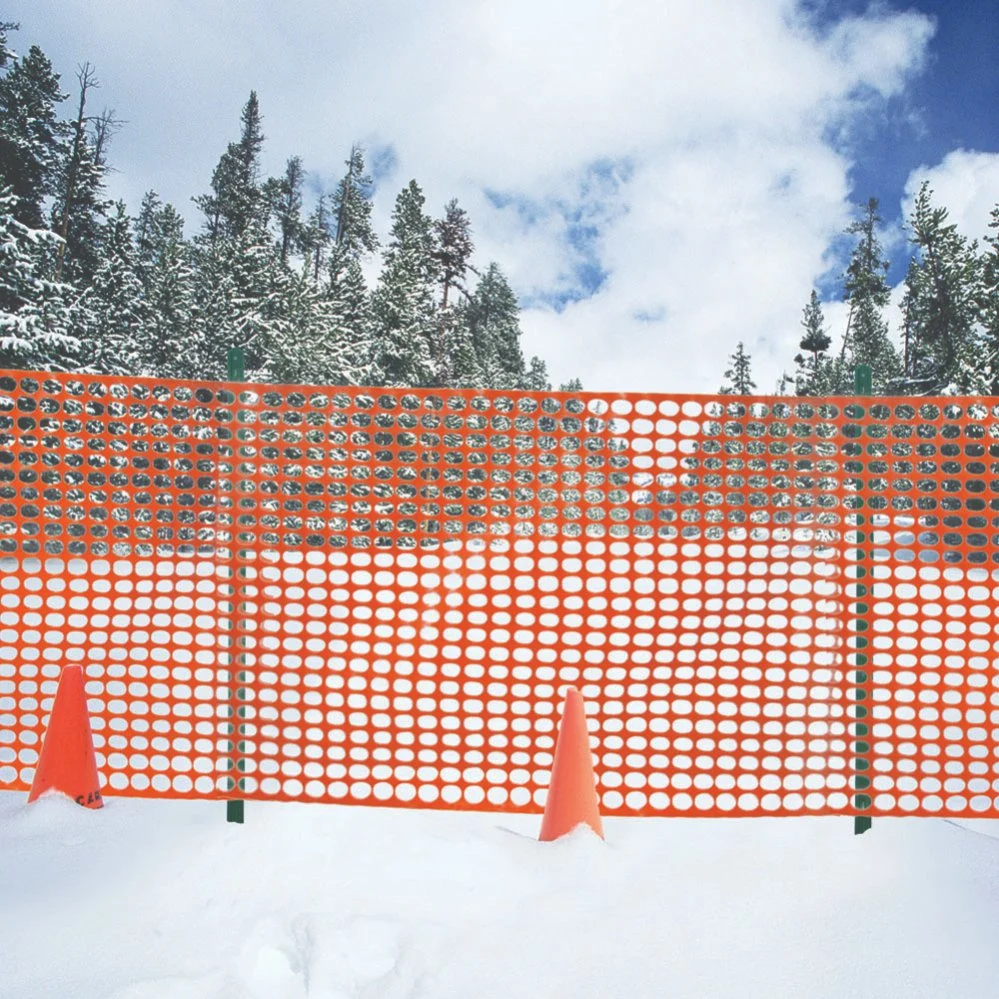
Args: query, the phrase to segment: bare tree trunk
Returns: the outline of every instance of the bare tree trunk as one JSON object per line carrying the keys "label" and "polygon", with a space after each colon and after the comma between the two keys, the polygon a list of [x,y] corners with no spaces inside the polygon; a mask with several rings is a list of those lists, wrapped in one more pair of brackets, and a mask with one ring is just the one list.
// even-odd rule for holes
{"label": "bare tree trunk", "polygon": [[322,232],[326,225],[325,206],[325,194],[321,194],[319,200],[318,206],[317,225],[316,242],[314,266],[314,282],[318,285],[321,264],[322,252]]}
{"label": "bare tree trunk", "polygon": [[58,232],[62,240],[58,252],[55,275],[56,281],[61,281],[70,222],[72,203],[75,191],[85,138],[85,125],[87,120],[85,116],[87,93],[93,87],[100,86],[95,76],[93,68],[88,61],[80,67],[77,74],[80,89],[79,96],[78,114],[73,124],[74,136],[71,156],[67,173],[66,184]]}
{"label": "bare tree trunk", "polygon": [[841,361],[845,360],[847,348],[848,348],[854,310],[854,306],[852,301],[850,307],[848,314],[846,326],[844,333],[843,342],[841,348],[841,353],[840,357]]}

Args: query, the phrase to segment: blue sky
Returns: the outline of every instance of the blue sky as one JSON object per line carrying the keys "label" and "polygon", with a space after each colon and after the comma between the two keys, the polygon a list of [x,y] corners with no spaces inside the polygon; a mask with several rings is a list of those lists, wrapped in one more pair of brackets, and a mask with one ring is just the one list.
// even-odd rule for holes
{"label": "blue sky", "polygon": [[220,153],[238,133],[239,112],[251,87],[258,92],[264,117],[264,169],[277,175],[290,155],[302,156],[313,189],[335,183],[353,141],[365,143],[376,182],[375,223],[386,237],[395,194],[417,178],[435,215],[455,196],[472,217],[479,265],[496,259],[521,297],[525,349],[547,359],[555,383],[580,375],[587,387],[604,390],[714,391],[738,339],[750,349],[760,390],[769,391],[797,350],[800,314],[812,287],[820,288],[834,339],[845,322],[838,279],[850,247],[841,235],[860,202],[879,196],[894,281],[900,281],[909,252],[900,224],[919,181],[927,178],[962,230],[980,237],[999,194],[999,151],[994,123],[999,87],[993,67],[999,46],[999,5],[993,0],[869,4],[855,0],[640,0],[614,5],[597,0],[288,0],[277,16],[268,0],[8,0],[4,17],[22,22],[13,45],[40,44],[71,86],[75,65],[89,58],[103,83],[99,98],[128,122],[113,144],[111,190],[135,209],[150,187],[198,223],[190,198],[205,191]]}
{"label": "blue sky", "polygon": [[[934,18],[935,29],[923,70],[912,78],[904,93],[887,101],[881,108],[856,123],[854,135],[843,145],[853,161],[849,176],[852,199],[861,204],[871,196],[879,198],[885,218],[897,212],[912,170],[940,163],[950,151],[963,148],[999,153],[995,108],[999,107],[999,74],[996,69],[999,52],[999,4],[994,0],[915,0],[904,5]],[[862,13],[868,5],[857,0],[841,0],[837,3],[823,4],[816,11],[819,23],[828,25],[845,12]],[[908,261],[908,249],[904,244],[895,248],[890,280],[901,281]]]}

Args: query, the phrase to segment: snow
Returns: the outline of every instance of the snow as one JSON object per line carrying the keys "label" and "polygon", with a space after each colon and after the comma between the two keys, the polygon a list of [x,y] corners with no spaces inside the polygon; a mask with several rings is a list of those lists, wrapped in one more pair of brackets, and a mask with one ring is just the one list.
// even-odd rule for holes
{"label": "snow", "polygon": [[536,843],[539,816],[247,802],[245,826],[226,824],[223,803],[110,798],[102,811],[82,809],[56,794],[27,807],[22,792],[0,792],[0,992],[5,999],[543,999],[675,999],[873,997],[991,999],[999,993],[999,953],[994,945],[999,903],[999,823],[877,818],[872,831],[855,838],[850,818],[685,820],[607,818],[605,844],[584,827],[557,843]]}

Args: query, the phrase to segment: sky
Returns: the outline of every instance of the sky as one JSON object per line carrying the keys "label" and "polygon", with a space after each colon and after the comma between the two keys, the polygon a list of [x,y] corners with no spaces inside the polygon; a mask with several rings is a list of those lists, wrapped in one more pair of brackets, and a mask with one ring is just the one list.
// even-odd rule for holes
{"label": "sky", "polygon": [[770,394],[797,352],[802,308],[816,286],[836,343],[845,321],[840,278],[850,247],[842,232],[868,197],[879,197],[893,284],[901,281],[910,252],[903,223],[920,182],[927,179],[963,233],[980,239],[999,195],[999,140],[993,123],[999,85],[993,66],[999,40],[997,0],[914,0],[909,4],[847,0],[659,0],[488,0],[289,0],[278,10],[264,0],[8,0],[3,18],[21,22],[11,46],[40,45],[70,87],[78,63],[91,61],[103,86],[97,98],[127,122],[112,143],[110,192],[136,211],[144,191],[154,189],[198,225],[191,197],[206,191],[218,157],[238,134],[240,109],[255,88],[264,118],[264,170],[277,175],[290,155],[301,155],[314,189],[334,186],[353,141],[363,142],[376,178],[376,226],[385,238],[396,193],[415,177],[434,216],[455,196],[472,217],[478,265],[497,260],[521,299],[524,352],[545,358],[555,386],[575,376],[597,391],[714,392],[740,339],[751,354],[758,392]]}

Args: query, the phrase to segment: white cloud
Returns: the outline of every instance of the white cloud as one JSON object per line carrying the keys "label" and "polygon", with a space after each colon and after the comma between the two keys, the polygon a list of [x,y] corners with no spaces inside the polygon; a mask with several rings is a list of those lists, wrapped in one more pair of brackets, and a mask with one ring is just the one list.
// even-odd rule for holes
{"label": "white cloud", "polygon": [[947,209],[950,222],[956,224],[959,232],[971,239],[981,240],[987,234],[996,235],[995,230],[989,230],[990,213],[999,201],[999,154],[960,149],[950,152],[936,167],[921,166],[913,170],[907,179],[902,209],[906,219],[911,214],[914,199],[923,181],[928,181],[933,191],[933,203]]}
{"label": "white cloud", "polygon": [[[849,222],[848,162],[828,141],[879,100],[899,93],[923,62],[933,23],[919,14],[876,11],[817,30],[789,0],[635,0],[612,5],[604,0],[355,0],[292,2],[277,9],[262,0],[209,4],[194,0],[147,4],[116,0],[38,5],[36,0],[14,0],[11,12],[66,72],[84,57],[96,61],[109,101],[130,124],[115,143],[116,188],[135,207],[144,188],[152,186],[187,211],[189,196],[205,190],[218,155],[238,130],[238,112],[251,86],[258,90],[265,119],[267,170],[277,173],[291,153],[324,178],[337,177],[352,139],[391,145],[398,160],[375,202],[383,233],[396,191],[413,176],[419,180],[435,213],[455,195],[472,215],[481,260],[497,259],[527,302],[574,290],[582,264],[596,262],[607,275],[598,292],[557,312],[538,303],[524,313],[525,348],[548,359],[556,383],[578,374],[589,389],[713,391],[739,338],[752,350],[760,389],[768,390],[795,353],[800,313],[832,238]],[[570,221],[577,214],[597,231],[589,237]],[[514,200],[495,204],[487,189]]]}

